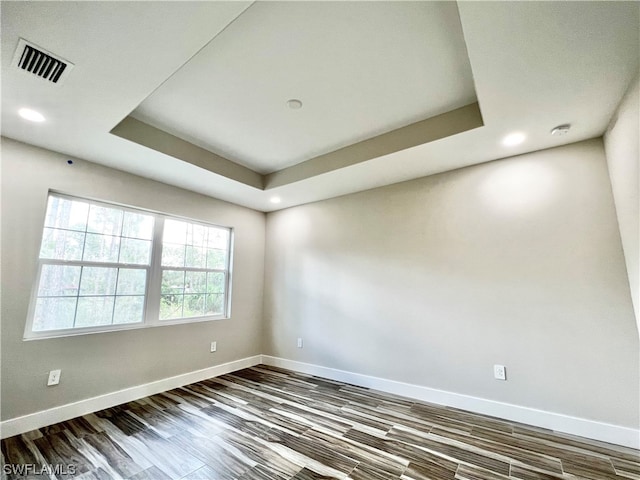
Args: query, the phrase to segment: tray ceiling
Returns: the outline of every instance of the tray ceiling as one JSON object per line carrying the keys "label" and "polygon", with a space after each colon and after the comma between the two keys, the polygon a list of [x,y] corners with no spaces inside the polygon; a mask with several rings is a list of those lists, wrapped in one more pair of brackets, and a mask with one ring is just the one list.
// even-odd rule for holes
{"label": "tray ceiling", "polygon": [[[476,96],[456,2],[264,2],[255,4],[214,38],[137,107],[132,114],[134,118],[263,174],[276,171],[370,138],[475,102]],[[300,109],[289,109],[286,102],[297,98],[303,103]]]}
{"label": "tray ceiling", "polygon": [[[602,136],[624,92],[637,73],[640,54],[640,2],[235,2],[213,1],[65,2],[1,2],[2,136],[72,156],[77,166],[83,159],[263,211],[311,202],[489,161]],[[62,84],[52,84],[11,64],[22,39],[74,65]],[[46,120],[34,125],[17,115],[24,106],[40,112]],[[512,131],[522,133],[523,143],[506,147],[501,140]],[[571,123],[569,134],[559,137],[549,135],[552,127]],[[288,109],[285,102],[293,97],[304,102],[301,110]],[[277,204],[269,202],[275,195],[282,200]]]}

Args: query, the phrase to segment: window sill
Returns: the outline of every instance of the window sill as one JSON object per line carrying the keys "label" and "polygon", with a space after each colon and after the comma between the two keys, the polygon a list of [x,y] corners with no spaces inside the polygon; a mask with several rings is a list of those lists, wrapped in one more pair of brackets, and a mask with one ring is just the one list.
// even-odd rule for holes
{"label": "window sill", "polygon": [[185,319],[180,319],[164,320],[151,323],[131,324],[125,324],[115,327],[112,326],[108,329],[97,327],[92,327],[73,329],[66,329],[37,332],[32,332],[27,336],[23,336],[23,341],[28,341],[59,338],[81,336],[92,334],[109,333],[151,328],[181,325],[231,319],[231,317],[219,316],[208,316],[204,317],[196,317]]}

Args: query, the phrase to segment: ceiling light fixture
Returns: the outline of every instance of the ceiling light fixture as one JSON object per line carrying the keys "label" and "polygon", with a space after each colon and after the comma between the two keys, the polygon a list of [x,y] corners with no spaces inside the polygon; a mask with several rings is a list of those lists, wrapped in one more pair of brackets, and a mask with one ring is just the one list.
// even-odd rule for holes
{"label": "ceiling light fixture", "polygon": [[503,145],[508,147],[515,146],[520,144],[524,141],[526,137],[524,133],[519,132],[515,132],[508,135],[501,141]]}
{"label": "ceiling light fixture", "polygon": [[22,118],[32,122],[40,123],[45,121],[45,117],[40,113],[34,110],[27,108],[22,108],[18,110],[18,113]]}
{"label": "ceiling light fixture", "polygon": [[556,136],[562,136],[568,133],[572,125],[568,124],[564,124],[556,127],[551,130],[551,135]]}
{"label": "ceiling light fixture", "polygon": [[286,103],[288,107],[289,108],[294,110],[301,109],[303,105],[303,104],[300,100],[296,99],[291,99],[286,102]]}
{"label": "ceiling light fixture", "polygon": [[270,202],[275,204],[279,204],[281,201],[280,197],[275,196],[270,199]]}

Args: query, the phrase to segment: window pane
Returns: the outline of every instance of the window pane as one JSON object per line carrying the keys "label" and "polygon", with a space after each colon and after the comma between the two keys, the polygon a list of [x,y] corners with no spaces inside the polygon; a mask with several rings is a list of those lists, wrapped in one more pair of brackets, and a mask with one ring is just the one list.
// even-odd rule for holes
{"label": "window pane", "polygon": [[207,268],[218,269],[225,269],[226,265],[226,251],[221,250],[217,249],[207,249]]}
{"label": "window pane", "polygon": [[186,272],[185,287],[185,293],[206,293],[207,272]]}
{"label": "window pane", "polygon": [[210,294],[206,296],[206,315],[220,315],[224,313],[224,304],[223,306],[224,298],[224,294]]}
{"label": "window pane", "polygon": [[187,223],[175,220],[170,219],[166,219],[164,223],[163,242],[179,244],[184,245],[186,242],[186,237]]}
{"label": "window pane", "polygon": [[150,263],[151,243],[152,241],[126,238],[122,238],[121,241],[119,262],[122,263],[143,265],[147,265]]}
{"label": "window pane", "polygon": [[205,313],[205,294],[192,294],[186,295],[185,293],[184,299],[184,303],[183,318],[192,317],[203,316]]}
{"label": "window pane", "polygon": [[152,240],[154,222],[154,218],[150,215],[139,214],[128,211],[124,213],[123,227],[122,236],[141,239]]}
{"label": "window pane", "polygon": [[115,302],[114,316],[113,323],[118,324],[135,323],[142,322],[143,318],[144,304],[144,296],[119,296],[121,297],[116,297]]}
{"label": "window pane", "polygon": [[87,261],[102,262],[117,263],[121,238],[107,235],[91,234],[88,233],[86,237],[86,242],[84,251],[83,260]]}
{"label": "window pane", "polygon": [[185,246],[181,245],[171,244],[167,243],[163,244],[162,259],[162,266],[167,266],[180,267],[184,266],[185,256]]}
{"label": "window pane", "polygon": [[162,274],[162,282],[161,293],[174,294],[183,294],[185,271],[164,270]]}
{"label": "window pane", "polygon": [[226,250],[228,248],[229,240],[229,230],[211,227],[208,230],[208,241],[207,246],[210,248],[214,248]]}
{"label": "window pane", "polygon": [[107,235],[120,236],[122,231],[123,211],[119,209],[110,208],[96,205],[90,205],[87,229],[88,232],[98,233]]}
{"label": "window pane", "polygon": [[80,231],[84,232],[86,228],[89,205],[83,202],[57,197],[49,196],[45,224],[46,227],[52,227],[64,229]]}
{"label": "window pane", "polygon": [[182,311],[184,296],[182,295],[162,295],[161,303],[160,308],[160,319],[163,320],[165,319],[182,318]]}
{"label": "window pane", "polygon": [[[34,316],[30,323],[34,332],[87,327],[106,326],[95,331],[109,331],[114,324],[138,324],[155,320],[145,318],[145,308],[148,301],[147,292],[151,285],[161,284],[161,291],[154,294],[153,299],[160,295],[160,320],[190,318],[224,314],[228,299],[227,292],[231,229],[183,220],[87,200],[67,198],[49,195],[40,254],[40,268],[39,281],[30,308]],[[163,224],[162,243],[155,245],[157,220]],[[152,257],[160,263],[160,270],[156,273],[157,265],[151,266]],[[154,248],[161,248],[160,258],[155,257]]]}
{"label": "window pane", "polygon": [[107,297],[79,297],[76,316],[75,327],[86,327],[104,325],[108,325],[112,323],[112,319],[114,303],[114,297],[109,296]]}
{"label": "window pane", "polygon": [[186,246],[185,259],[185,266],[189,267],[202,268],[206,268],[206,250],[200,247]]}
{"label": "window pane", "polygon": [[38,298],[36,303],[33,327],[33,331],[41,331],[72,328],[74,323],[74,318],[77,298],[68,298],[50,297],[48,298]]}
{"label": "window pane", "polygon": [[44,228],[43,237],[40,253],[40,258],[46,259],[69,260],[80,260],[82,256],[85,234],[80,232],[75,232],[63,230],[59,230],[50,228]]}
{"label": "window pane", "polygon": [[225,274],[220,272],[221,273],[215,272],[209,272],[207,276],[207,293],[224,293],[225,289]]}
{"label": "window pane", "polygon": [[147,271],[142,269],[119,269],[116,295],[144,295],[145,291]]}
{"label": "window pane", "polygon": [[115,293],[117,275],[118,269],[114,268],[92,267],[82,267],[82,271],[80,287],[80,296],[95,295],[114,295]]}
{"label": "window pane", "polygon": [[38,296],[42,297],[49,296],[77,296],[80,278],[81,267],[77,266],[49,265],[43,265],[39,283]]}
{"label": "window pane", "polygon": [[189,224],[187,228],[187,237],[186,244],[200,247],[204,246],[206,242],[207,228],[201,225],[195,224]]}

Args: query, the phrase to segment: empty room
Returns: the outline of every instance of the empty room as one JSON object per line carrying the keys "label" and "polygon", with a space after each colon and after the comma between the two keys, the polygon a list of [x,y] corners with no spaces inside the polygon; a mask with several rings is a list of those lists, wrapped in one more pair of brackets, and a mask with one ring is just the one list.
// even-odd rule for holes
{"label": "empty room", "polygon": [[640,480],[640,1],[506,1],[152,1],[1,1],[1,169],[0,480],[28,479],[233,480]]}

